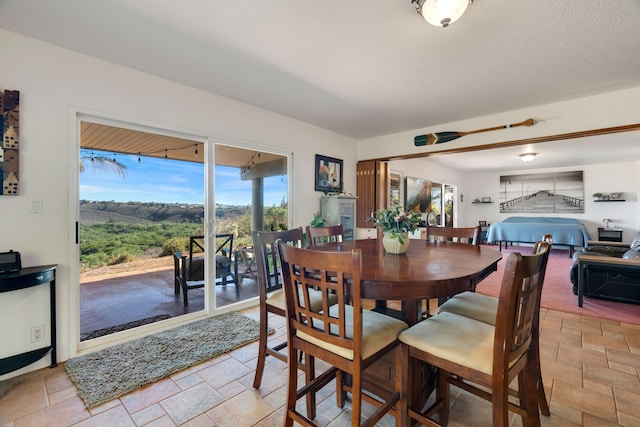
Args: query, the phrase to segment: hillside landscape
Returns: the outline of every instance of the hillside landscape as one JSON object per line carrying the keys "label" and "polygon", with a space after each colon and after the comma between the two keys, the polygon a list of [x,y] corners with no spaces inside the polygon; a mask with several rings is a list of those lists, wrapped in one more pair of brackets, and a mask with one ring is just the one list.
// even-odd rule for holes
{"label": "hillside landscape", "polygon": [[[195,204],[94,201],[81,200],[80,205],[80,222],[79,226],[81,271],[86,272],[103,267],[172,255],[174,251],[188,251],[189,236],[204,234],[204,206]],[[235,235],[234,248],[251,244],[251,206],[216,205],[216,228],[218,233],[231,233]],[[265,227],[276,229],[282,224],[287,224],[287,210],[285,206],[265,208]]]}

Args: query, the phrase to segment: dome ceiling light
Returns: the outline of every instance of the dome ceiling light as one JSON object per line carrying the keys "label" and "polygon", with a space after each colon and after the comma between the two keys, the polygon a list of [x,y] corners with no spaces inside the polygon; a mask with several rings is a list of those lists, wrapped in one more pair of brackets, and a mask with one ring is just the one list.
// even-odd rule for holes
{"label": "dome ceiling light", "polygon": [[446,28],[452,23],[458,20],[464,13],[473,0],[411,0],[412,4],[416,7],[417,12],[429,23],[435,26]]}
{"label": "dome ceiling light", "polygon": [[534,160],[537,155],[537,153],[524,153],[519,155],[520,158],[523,162],[528,163]]}

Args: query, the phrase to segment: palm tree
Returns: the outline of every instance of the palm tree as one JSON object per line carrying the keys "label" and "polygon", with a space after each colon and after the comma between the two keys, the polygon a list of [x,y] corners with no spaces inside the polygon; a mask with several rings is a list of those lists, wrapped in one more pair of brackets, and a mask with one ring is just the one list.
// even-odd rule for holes
{"label": "palm tree", "polygon": [[86,169],[85,163],[89,164],[90,169],[95,170],[101,170],[107,173],[116,173],[125,178],[127,173],[127,166],[119,162],[115,158],[115,153],[113,159],[104,155],[97,155],[85,153],[81,153],[80,160],[80,173],[83,173]]}

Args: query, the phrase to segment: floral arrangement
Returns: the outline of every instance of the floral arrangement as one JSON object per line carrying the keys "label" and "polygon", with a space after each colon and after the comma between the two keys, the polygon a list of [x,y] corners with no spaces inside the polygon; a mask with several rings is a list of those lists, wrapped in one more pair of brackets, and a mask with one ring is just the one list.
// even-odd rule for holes
{"label": "floral arrangement", "polygon": [[401,244],[405,242],[404,241],[401,234],[415,231],[418,227],[418,225],[422,218],[420,213],[412,212],[407,212],[401,211],[399,206],[389,209],[384,209],[376,211],[373,217],[375,227],[381,227],[384,232],[388,232],[391,238],[398,238]]}

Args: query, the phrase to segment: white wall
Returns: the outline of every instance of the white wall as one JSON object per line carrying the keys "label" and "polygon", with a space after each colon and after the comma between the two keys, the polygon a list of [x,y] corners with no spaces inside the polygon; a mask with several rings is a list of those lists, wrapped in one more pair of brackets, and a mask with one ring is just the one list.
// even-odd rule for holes
{"label": "white wall", "polygon": [[[605,227],[602,221],[605,217],[613,219],[613,227],[623,229],[623,241],[630,242],[638,229],[637,223],[638,211],[637,191],[638,193],[637,161],[624,163],[602,164],[579,167],[525,170],[513,170],[496,173],[479,173],[470,175],[468,182],[468,196],[465,200],[468,213],[468,225],[476,224],[480,220],[485,220],[489,223],[501,221],[510,216],[540,216],[535,214],[500,214],[499,209],[500,192],[499,183],[499,175],[505,175],[582,170],[584,183],[585,207],[584,214],[569,215],[565,214],[544,214],[548,216],[571,217],[582,221],[588,229],[594,239],[597,239],[597,227]],[[610,193],[615,192],[625,192],[625,202],[595,203],[591,194],[596,192]],[[490,204],[471,204],[472,199],[490,196],[494,203]]]}
{"label": "white wall", "polygon": [[[78,215],[73,210],[75,195],[69,183],[78,159],[73,156],[71,114],[75,108],[165,129],[172,129],[206,137],[211,141],[229,141],[250,145],[262,144],[284,148],[294,153],[293,192],[290,202],[293,207],[293,225],[307,225],[318,210],[320,193],[314,191],[313,165],[315,153],[344,159],[344,191],[356,194],[356,178],[357,146],[355,140],[293,119],[199,90],[109,63],[12,33],[0,30],[0,51],[3,57],[0,72],[0,89],[20,91],[20,196],[0,196],[0,210],[3,223],[0,249],[21,251],[23,266],[57,264],[57,291],[59,361],[66,361],[75,345],[75,337],[71,338],[73,305],[71,288],[76,285],[76,278],[71,276],[75,255],[70,253],[73,225]],[[30,326],[48,322],[39,309],[15,311],[31,293],[0,293],[0,358],[32,349],[12,337],[30,337]],[[42,214],[29,214],[29,200],[36,197],[43,200]],[[0,379],[49,365],[49,357]],[[11,328],[11,338],[7,334],[7,325]],[[43,298],[39,294],[36,303]]]}

